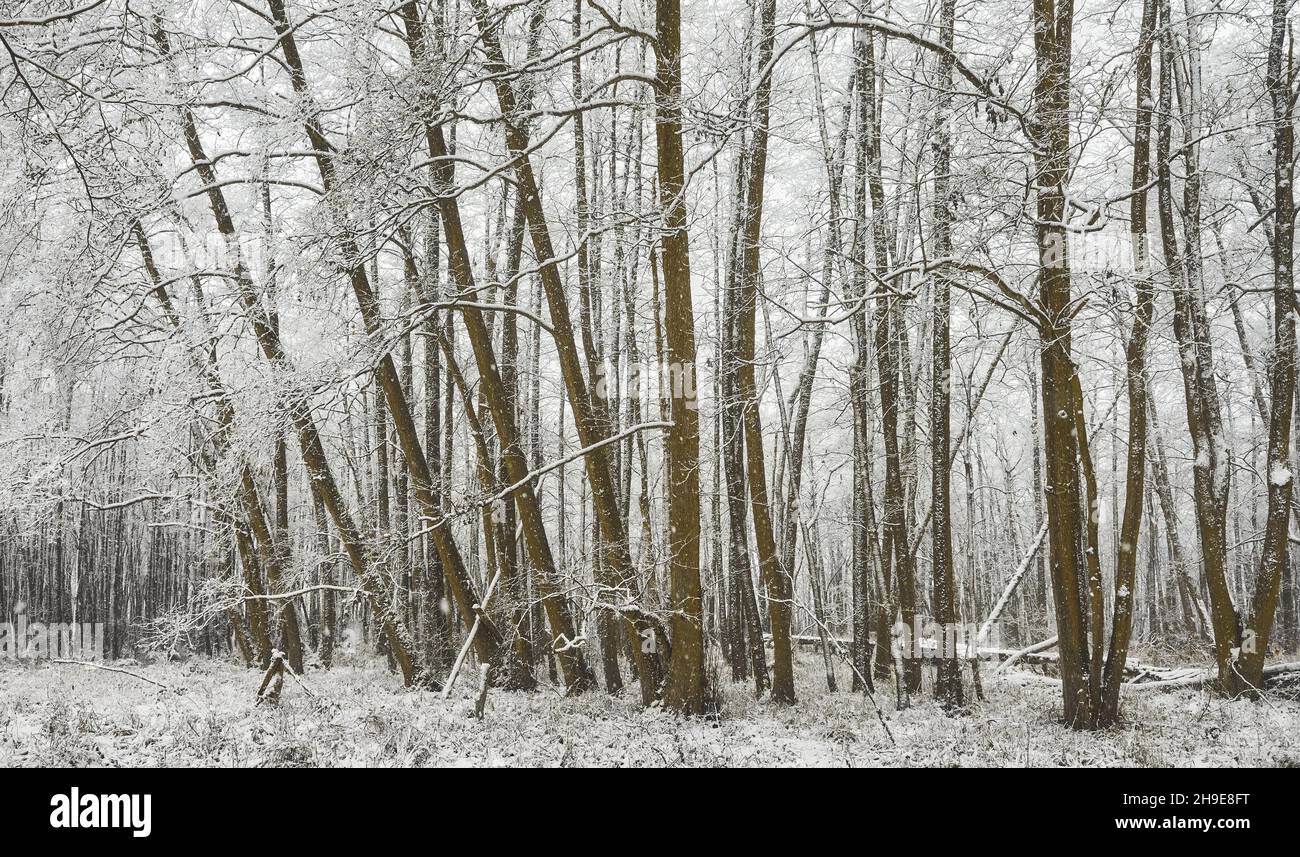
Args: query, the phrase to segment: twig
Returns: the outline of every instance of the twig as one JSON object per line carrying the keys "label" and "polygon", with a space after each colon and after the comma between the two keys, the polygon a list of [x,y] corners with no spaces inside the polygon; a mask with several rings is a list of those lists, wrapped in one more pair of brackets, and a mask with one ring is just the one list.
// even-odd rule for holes
{"label": "twig", "polygon": [[871,690],[872,682],[858,670],[851,657],[822,621],[816,616],[815,612],[796,599],[792,599],[795,605],[808,614],[816,624],[822,628],[826,639],[834,643],[837,653],[857,676],[864,694],[870,701],[880,724],[892,746],[898,746],[883,716],[882,712]]}
{"label": "twig", "polygon": [[[287,662],[284,662],[284,669],[290,676],[310,698],[316,698],[316,696],[307,686],[302,679],[292,668]],[[283,657],[280,659],[283,661]]]}
{"label": "twig", "polygon": [[66,659],[51,659],[52,663],[75,665],[128,675],[168,691],[174,690],[171,686],[126,669],[92,662]]}

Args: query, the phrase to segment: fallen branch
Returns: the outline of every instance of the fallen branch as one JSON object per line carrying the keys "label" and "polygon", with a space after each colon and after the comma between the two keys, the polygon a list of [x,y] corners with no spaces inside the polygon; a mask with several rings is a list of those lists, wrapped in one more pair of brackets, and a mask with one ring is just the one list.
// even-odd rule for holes
{"label": "fallen branch", "polygon": [[863,693],[871,703],[878,720],[891,745],[896,746],[896,741],[885,719],[872,691],[873,683],[869,676],[864,676],[853,662],[850,650],[840,643],[838,639],[831,636],[829,629],[817,615],[796,599],[794,603],[808,614],[819,627],[822,632],[819,638],[825,646],[825,641],[835,642],[838,656],[845,662],[858,678]]}
{"label": "fallen branch", "polygon": [[271,655],[271,662],[264,674],[263,679],[257,693],[257,700],[255,704],[259,704],[263,701],[277,702],[282,689],[284,674],[288,674],[311,699],[317,696],[312,692],[288,663],[284,652],[274,648]]}
{"label": "fallen branch", "polygon": [[483,613],[493,594],[497,583],[501,575],[501,568],[498,567],[490,583],[481,603],[474,605],[475,617],[470,630],[458,654],[442,692],[442,699],[449,698],[457,677],[475,637],[481,625]]}
{"label": "fallen branch", "polygon": [[138,673],[122,668],[86,661],[62,659],[51,659],[52,663],[75,665],[116,673],[124,674],[171,692],[173,688],[166,684],[149,678]]}
{"label": "fallen branch", "polygon": [[1001,662],[993,671],[993,675],[997,675],[1012,665],[1025,656],[1042,652],[1057,645],[1059,637],[1055,635],[1047,639],[1031,645],[1014,653],[1009,657]]}
{"label": "fallen branch", "polygon": [[292,666],[285,662],[284,667],[285,671],[289,674],[308,697],[315,698],[316,696],[307,686],[299,675],[293,670]]}
{"label": "fallen branch", "polygon": [[977,648],[986,640],[993,626],[999,619],[1006,608],[1034,558],[1038,553],[1046,535],[1048,526],[1045,520],[1033,543],[1008,581],[1001,595],[989,615],[979,629],[975,643]]}
{"label": "fallen branch", "polygon": [[268,601],[287,600],[317,591],[332,591],[345,593],[357,596],[371,597],[371,593],[361,588],[335,585],[321,584],[301,588],[293,591],[271,594],[248,594],[239,596],[242,601],[264,600]]}
{"label": "fallen branch", "polygon": [[256,705],[264,701],[277,702],[283,685],[284,674],[288,674],[310,699],[316,696],[287,662],[285,653],[275,648],[271,655],[271,662],[264,675],[257,693]]}

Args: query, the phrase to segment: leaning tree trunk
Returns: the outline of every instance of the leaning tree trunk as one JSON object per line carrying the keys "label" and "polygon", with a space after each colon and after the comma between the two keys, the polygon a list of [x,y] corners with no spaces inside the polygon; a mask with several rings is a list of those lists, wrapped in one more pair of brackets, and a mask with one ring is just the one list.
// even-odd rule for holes
{"label": "leaning tree trunk", "polygon": [[[428,680],[412,648],[406,629],[392,608],[392,599],[382,579],[373,569],[360,532],[345,504],[329,465],[324,446],[314,419],[307,392],[294,391],[286,403],[286,411],[298,436],[302,460],[325,505],[356,574],[370,596],[372,609],[407,686]],[[241,256],[238,236],[222,186],[217,178],[215,164],[204,151],[192,111],[186,107],[180,109],[183,136],[192,162],[205,188],[214,222],[233,260],[234,277],[239,299],[266,362],[278,373],[288,374],[293,365],[272,325]],[[164,58],[172,54],[168,38],[159,21],[152,36]]]}
{"label": "leaning tree trunk", "polygon": [[[641,587],[633,572],[624,518],[621,512],[608,448],[596,445],[604,440],[603,423],[597,411],[604,408],[593,399],[581,362],[568,303],[557,264],[555,251],[531,157],[532,147],[527,127],[515,119],[519,114],[520,99],[510,81],[509,72],[492,14],[484,0],[470,0],[486,58],[485,67],[492,81],[503,117],[506,147],[514,163],[514,172],[535,258],[543,261],[538,272],[547,301],[561,372],[581,446],[591,451],[583,457],[595,513],[604,537],[605,557],[597,566],[602,587],[621,594],[631,606],[639,604]],[[652,703],[663,672],[662,654],[651,647],[635,646],[633,650],[644,705]],[[634,640],[658,633],[658,621],[633,606],[625,611]]]}
{"label": "leaning tree trunk", "polygon": [[[375,372],[410,475],[421,514],[434,523],[432,528],[449,587],[464,617],[474,616],[478,597],[442,511],[440,498],[434,494],[434,484],[405,393],[390,353],[384,353]],[[348,274],[367,333],[373,336],[379,332],[381,314],[375,290],[360,260],[359,248],[345,224],[341,234],[341,251],[345,259],[354,260]],[[282,0],[267,0],[294,90],[302,98],[311,99],[303,65]],[[304,129],[316,161],[327,194],[336,183],[333,159],[335,150],[325,137],[317,115],[310,111],[304,119]],[[474,639],[476,653],[482,662],[495,664],[500,656],[501,634],[486,618],[482,617],[479,630]]]}
{"label": "leaning tree trunk", "polygon": [[[236,520],[222,504],[214,504],[214,514],[219,524],[229,527],[233,535],[248,594],[252,596],[246,603],[250,656],[255,655],[258,665],[264,669],[271,664],[271,643],[266,605],[261,596],[265,594],[261,578],[261,561],[270,551],[259,552],[249,522],[250,518],[264,516],[257,490],[247,491],[252,478],[247,465],[243,463],[240,486],[235,493],[244,510],[244,519]],[[204,449],[198,458],[203,470],[211,479],[215,474],[217,464],[229,444],[235,419],[235,411],[221,381],[214,351],[187,342],[187,351],[191,356],[197,372],[216,399],[218,429],[210,449]],[[137,224],[134,231],[146,272],[153,287],[151,292],[176,334],[186,341],[183,323],[175,308],[159,270],[148,238],[142,226]]]}
{"label": "leaning tree trunk", "polygon": [[[524,538],[535,570],[537,586],[551,627],[561,678],[568,693],[576,694],[595,686],[595,677],[575,642],[576,632],[546,531],[542,514],[516,424],[513,406],[499,372],[490,336],[481,311],[473,302],[477,291],[456,197],[449,192],[449,156],[441,125],[426,125],[426,141],[431,159],[437,164],[438,204],[449,255],[449,267],[458,293],[457,300],[479,371],[481,389],[486,397],[501,448],[502,463],[511,482],[511,493],[521,520]],[[413,60],[422,60],[423,36],[414,2],[404,5],[402,15]]]}

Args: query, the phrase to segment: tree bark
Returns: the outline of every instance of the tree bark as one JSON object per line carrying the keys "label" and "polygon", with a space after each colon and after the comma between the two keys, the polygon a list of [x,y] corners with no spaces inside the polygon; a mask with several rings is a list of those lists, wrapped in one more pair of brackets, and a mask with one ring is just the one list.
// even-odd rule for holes
{"label": "tree bark", "polygon": [[1152,49],[1156,18],[1156,0],[1144,0],[1136,61],[1136,119],[1131,177],[1130,226],[1137,298],[1132,332],[1125,352],[1129,404],[1128,437],[1124,507],[1116,551],[1112,628],[1102,681],[1102,696],[1096,718],[1099,728],[1117,723],[1120,711],[1120,689],[1131,636],[1136,591],[1136,566],[1146,484],[1147,410],[1146,345],[1154,311],[1154,290],[1149,271],[1147,219],[1147,189],[1150,171]]}
{"label": "tree bark", "polygon": [[1065,229],[1065,186],[1070,165],[1070,67],[1074,0],[1033,0],[1036,77],[1034,91],[1034,141],[1036,145],[1037,231],[1040,259],[1038,278],[1040,299],[1047,318],[1040,330],[1041,377],[1045,442],[1045,484],[1052,583],[1060,646],[1064,721],[1073,728],[1088,728],[1093,721],[1091,684],[1097,679],[1089,673],[1088,618],[1083,608],[1086,569],[1081,552],[1086,539],[1082,530],[1079,457],[1081,451],[1076,431],[1075,365],[1072,357],[1071,280]]}
{"label": "tree bark", "polygon": [[[951,530],[949,447],[951,358],[950,351],[950,317],[951,286],[946,271],[940,270],[933,279],[931,397],[930,404],[933,618],[945,631],[942,636],[945,648],[949,635],[946,629],[956,629],[959,619],[957,606]],[[952,252],[952,225],[954,201],[951,189],[951,108],[952,62],[950,53],[940,55],[934,145],[934,219],[932,243],[936,256],[943,258]],[[952,713],[964,705],[960,663],[955,651],[940,651],[937,659],[934,693],[943,708]],[[943,0],[940,9],[940,43],[951,52],[954,42],[955,0]]]}
{"label": "tree bark", "polygon": [[1296,343],[1293,256],[1295,205],[1292,186],[1294,145],[1292,74],[1288,57],[1284,56],[1289,29],[1287,0],[1273,0],[1266,84],[1272,108],[1274,171],[1273,311],[1275,331],[1271,380],[1271,406],[1268,448],[1268,503],[1263,549],[1249,626],[1252,646],[1243,644],[1236,675],[1242,688],[1257,696],[1263,687],[1264,663],[1287,562],[1289,523],[1292,503],[1293,465],[1291,454],[1291,425],[1296,383]]}
{"label": "tree bark", "polygon": [[655,91],[655,119],[660,201],[664,221],[659,243],[663,262],[667,367],[675,367],[677,380],[669,394],[670,427],[665,442],[669,529],[668,541],[672,643],[664,705],[685,714],[703,714],[707,705],[700,566],[699,430],[695,384],[696,353],[686,208],[685,168],[682,141],[682,91],[680,8],[678,0],[656,0],[657,53]]}

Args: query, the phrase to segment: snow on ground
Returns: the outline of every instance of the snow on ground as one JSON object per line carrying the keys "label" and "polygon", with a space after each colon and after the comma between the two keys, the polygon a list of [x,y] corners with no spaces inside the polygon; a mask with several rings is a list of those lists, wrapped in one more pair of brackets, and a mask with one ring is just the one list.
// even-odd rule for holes
{"label": "snow on ground", "polygon": [[601,692],[566,700],[549,688],[531,694],[491,691],[483,721],[473,718],[473,672],[468,670],[449,701],[428,692],[407,692],[378,662],[310,671],[305,679],[316,699],[288,680],[279,705],[253,705],[259,674],[231,663],[204,660],[130,668],[174,689],[167,691],[126,675],[72,665],[0,661],[0,766],[883,766],[1300,766],[1300,702],[1275,693],[1267,702],[1224,701],[1198,691],[1142,694],[1128,701],[1126,725],[1100,734],[1080,734],[1059,726],[1059,690],[1041,682],[984,678],[987,702],[975,705],[968,717],[948,718],[927,698],[902,713],[893,710],[892,688],[876,695],[897,744],[891,745],[867,700],[859,694],[826,692],[820,657],[801,652],[798,677],[799,704],[781,709],[753,700],[752,685],[723,683],[723,712],[720,718],[684,720],[660,710],[641,710],[634,688],[615,699]]}

